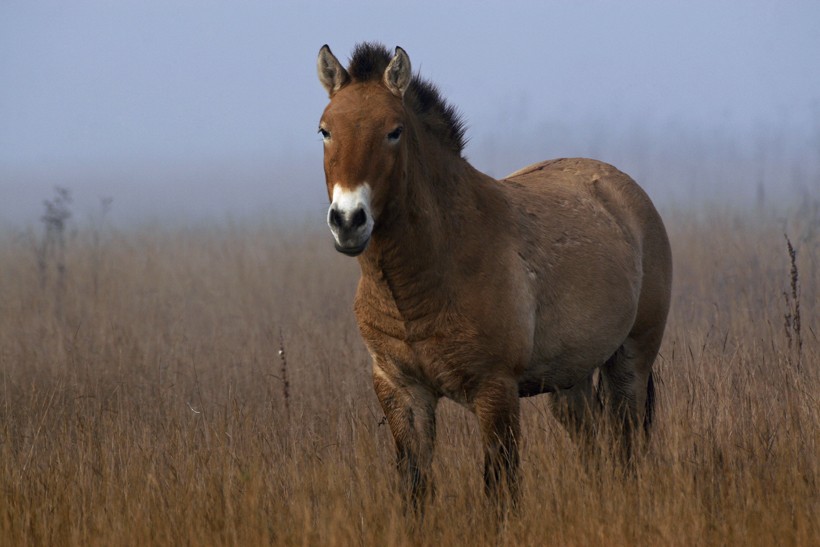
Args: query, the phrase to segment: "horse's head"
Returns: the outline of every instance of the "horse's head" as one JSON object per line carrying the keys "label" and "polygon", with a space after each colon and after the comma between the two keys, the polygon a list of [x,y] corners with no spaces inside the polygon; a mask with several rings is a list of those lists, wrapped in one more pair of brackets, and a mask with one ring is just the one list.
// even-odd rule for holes
{"label": "horse's head", "polygon": [[404,154],[403,133],[408,122],[403,102],[404,94],[411,81],[411,68],[408,56],[401,48],[396,48],[395,55],[377,79],[365,71],[366,77],[359,79],[355,70],[348,72],[325,45],[320,51],[318,59],[319,79],[329,94],[330,102],[324,111],[319,127],[324,143],[324,165],[328,195],[331,201],[327,217],[327,222],[334,237],[336,250],[354,257],[364,251],[368,244],[374,227],[390,194],[396,191],[402,175]]}

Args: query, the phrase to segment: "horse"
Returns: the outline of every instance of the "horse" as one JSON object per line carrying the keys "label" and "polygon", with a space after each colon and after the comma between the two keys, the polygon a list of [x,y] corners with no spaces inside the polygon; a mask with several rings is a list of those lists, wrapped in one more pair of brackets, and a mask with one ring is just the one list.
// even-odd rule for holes
{"label": "horse", "polygon": [[499,181],[477,170],[464,158],[465,123],[432,83],[412,73],[408,54],[398,46],[393,53],[378,43],[360,43],[345,69],[326,44],[318,54],[318,77],[330,99],[318,124],[324,148],[324,171],[330,204],[326,218],[338,252],[357,258],[361,271],[353,307],[360,332],[372,358],[372,382],[395,442],[397,468],[405,495],[417,507],[432,494],[431,469],[435,441],[437,401],[444,396],[469,409],[477,417],[483,446],[485,491],[491,498],[518,499],[520,398],[551,392],[550,409],[577,440],[588,436],[601,412],[614,420],[628,447],[633,433],[649,432],[654,402],[653,364],[660,348],[670,304],[672,265],[670,245],[662,219],[647,194],[629,176],[610,165],[590,159],[568,158],[537,162]]}

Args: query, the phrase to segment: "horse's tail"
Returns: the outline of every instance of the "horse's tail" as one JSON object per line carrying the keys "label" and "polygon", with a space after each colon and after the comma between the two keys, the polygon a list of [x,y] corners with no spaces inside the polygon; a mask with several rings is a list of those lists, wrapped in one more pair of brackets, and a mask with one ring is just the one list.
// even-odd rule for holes
{"label": "horse's tail", "polygon": [[654,373],[650,372],[647,387],[647,394],[645,406],[644,422],[643,425],[644,431],[647,436],[649,435],[654,417],[655,397],[655,388],[653,374]]}

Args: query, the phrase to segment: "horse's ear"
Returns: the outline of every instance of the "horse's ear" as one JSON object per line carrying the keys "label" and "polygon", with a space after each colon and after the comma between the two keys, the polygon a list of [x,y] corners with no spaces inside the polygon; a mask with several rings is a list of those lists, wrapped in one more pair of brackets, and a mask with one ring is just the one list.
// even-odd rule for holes
{"label": "horse's ear", "polygon": [[385,84],[392,93],[402,99],[410,83],[412,75],[409,57],[405,51],[400,47],[396,47],[395,54],[385,71],[383,79]]}
{"label": "horse's ear", "polygon": [[329,97],[331,97],[350,81],[350,77],[348,73],[332,53],[328,45],[324,45],[320,50],[317,62],[318,78],[328,93]]}

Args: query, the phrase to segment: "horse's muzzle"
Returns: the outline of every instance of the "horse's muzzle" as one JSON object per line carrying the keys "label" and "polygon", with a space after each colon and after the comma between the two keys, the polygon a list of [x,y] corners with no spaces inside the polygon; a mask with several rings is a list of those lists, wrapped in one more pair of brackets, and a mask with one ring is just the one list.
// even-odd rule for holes
{"label": "horse's muzzle", "polygon": [[336,250],[349,256],[357,256],[365,250],[369,242],[374,224],[374,220],[370,211],[370,204],[369,187],[366,183],[353,190],[343,190],[338,185],[334,186],[333,199],[327,214],[327,223],[334,237]]}

